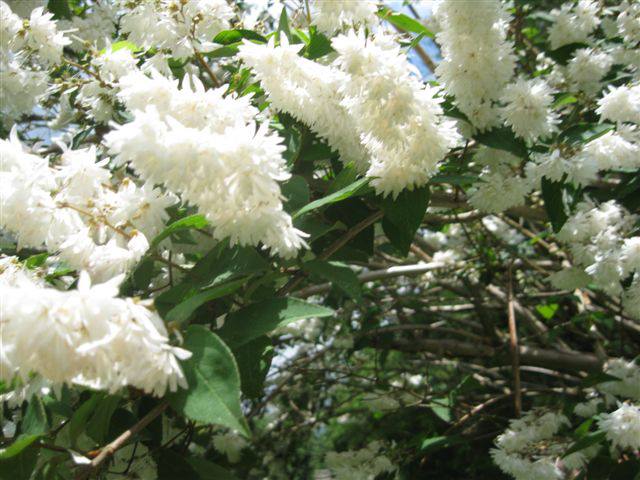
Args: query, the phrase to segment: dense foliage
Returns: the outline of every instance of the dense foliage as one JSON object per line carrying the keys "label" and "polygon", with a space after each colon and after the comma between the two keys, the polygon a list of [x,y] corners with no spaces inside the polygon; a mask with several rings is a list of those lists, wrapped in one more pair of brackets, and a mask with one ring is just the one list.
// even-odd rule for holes
{"label": "dense foliage", "polygon": [[640,479],[640,190],[640,3],[629,1],[440,0],[436,2],[152,0],[17,0],[0,3],[0,316],[1,479],[412,479],[416,478],[550,480]]}

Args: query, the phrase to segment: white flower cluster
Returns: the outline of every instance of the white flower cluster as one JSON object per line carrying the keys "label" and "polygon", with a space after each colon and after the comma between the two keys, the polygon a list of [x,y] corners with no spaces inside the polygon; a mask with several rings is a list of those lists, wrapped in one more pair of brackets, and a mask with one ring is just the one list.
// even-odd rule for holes
{"label": "white flower cluster", "polygon": [[77,384],[113,392],[125,386],[132,386],[162,397],[167,389],[175,391],[178,386],[186,387],[186,382],[178,361],[190,358],[190,352],[170,345],[164,325],[158,315],[134,300],[116,298],[123,275],[115,278],[106,283],[92,286],[86,272],[81,273],[77,290],[61,291],[41,285],[24,275],[16,279],[15,272],[8,272],[8,280],[0,271],[0,305],[0,321],[2,325],[0,368],[2,381],[10,382],[15,375],[26,382],[34,372],[55,384]]}
{"label": "white flower cluster", "polygon": [[549,29],[548,36],[552,49],[556,49],[562,46],[574,43],[588,43],[589,35],[597,28],[600,23],[598,2],[593,0],[581,0],[576,4],[570,2],[563,4],[560,9],[553,9],[550,14],[553,19],[553,23]]}
{"label": "white flower cluster", "polygon": [[[636,219],[613,200],[597,206],[587,200],[579,204],[573,216],[568,219],[558,234],[558,239],[567,243],[575,263],[583,267],[586,273],[592,276],[594,282],[609,294],[616,295],[623,293],[621,281],[633,274],[635,281],[625,294],[626,298],[638,296],[638,283],[637,278],[640,274],[640,237],[625,238],[633,226]],[[627,311],[636,317],[640,312],[632,308]]]}
{"label": "white flower cluster", "polygon": [[230,238],[232,243],[257,245],[261,242],[275,254],[285,257],[292,257],[304,246],[303,233],[293,227],[291,217],[284,211],[279,183],[290,178],[282,154],[284,148],[281,137],[269,131],[266,123],[257,128],[255,117],[258,113],[247,97],[224,96],[225,88],[206,90],[197,77],[185,78],[182,88],[178,88],[178,83],[155,72],[151,78],[140,72],[135,72],[121,79],[119,96],[134,117],[132,122],[117,127],[105,137],[106,144],[121,162],[129,162],[140,176],[150,182],[163,183],[172,191],[181,194],[183,199],[198,207],[215,228],[214,234],[217,239]]}
{"label": "white flower cluster", "polygon": [[469,194],[469,203],[476,208],[484,212],[495,213],[501,212],[524,203],[526,196],[531,190],[530,182],[516,174],[514,170],[520,162],[519,158],[503,150],[494,149],[482,146],[475,155],[475,161],[484,166],[480,176],[480,181],[475,183]]}
{"label": "white flower cluster", "polygon": [[568,418],[561,414],[536,410],[532,410],[522,417],[511,421],[507,430],[496,439],[496,448],[491,450],[491,454],[494,461],[504,472],[510,474],[517,480],[546,480],[555,479],[560,480],[565,478],[565,470],[571,470],[583,466],[593,453],[593,449],[587,449],[573,453],[561,459],[563,454],[571,443],[571,439],[557,436],[561,428],[570,424]]}
{"label": "white flower cluster", "polygon": [[326,454],[325,461],[327,467],[334,473],[335,477],[340,479],[363,480],[368,480],[374,478],[383,473],[395,472],[396,468],[386,455],[382,454],[384,447],[379,441],[375,441],[368,444],[365,448],[353,451],[337,452],[330,452]]}
{"label": "white flower cluster", "polygon": [[363,25],[374,27],[379,23],[376,15],[377,7],[376,2],[368,0],[361,0],[357,1],[349,0],[314,0],[313,4],[315,8],[312,14],[312,23],[317,26],[320,31],[328,35],[333,35],[336,31],[340,30],[344,27],[357,27]]}
{"label": "white flower cluster", "polygon": [[598,107],[596,111],[603,120],[609,120],[619,124],[627,122],[635,123],[640,125],[640,84],[634,85],[627,85],[619,87],[610,87],[609,89],[598,102]]}
{"label": "white flower cluster", "polygon": [[69,20],[62,20],[58,23],[61,27],[72,32],[70,48],[76,51],[80,52],[86,49],[87,44],[99,50],[107,46],[108,43],[116,32],[117,11],[114,5],[108,2],[105,1],[89,5],[83,16],[74,16]]}
{"label": "white flower cluster", "polygon": [[339,152],[344,163],[353,161],[358,169],[373,179],[372,183],[379,193],[396,195],[403,189],[424,185],[436,171],[438,163],[459,140],[454,122],[444,120],[436,91],[420,82],[415,71],[392,37],[380,34],[368,39],[363,34],[353,32],[335,37],[332,43],[339,55],[332,65],[324,66],[297,56],[298,47],[289,45],[284,37],[281,46],[275,47],[273,40],[266,46],[246,42],[240,49],[239,57],[253,69],[275,108],[285,111],[308,124],[335,149]]}
{"label": "white flower cluster", "polygon": [[248,442],[239,433],[230,431],[222,434],[218,434],[213,437],[213,447],[219,452],[225,455],[230,463],[236,463],[240,461],[244,449],[248,447]]}
{"label": "white flower cluster", "polygon": [[618,409],[608,414],[603,414],[598,423],[599,428],[606,433],[606,437],[611,443],[613,447],[622,450],[629,449],[635,451],[640,450],[640,406],[624,403],[619,405]]}
{"label": "white flower cluster", "polygon": [[594,95],[601,89],[601,82],[610,69],[614,62],[613,57],[608,53],[591,48],[584,48],[576,51],[567,68],[567,73],[573,87],[583,92],[588,95]]}
{"label": "white flower cluster", "polygon": [[618,30],[623,38],[624,42],[633,45],[637,44],[640,40],[640,4],[634,1],[624,0],[620,5],[620,12],[616,20]]}
{"label": "white flower cluster", "polygon": [[145,49],[154,48],[160,50],[169,50],[174,58],[182,58],[192,56],[195,50],[202,52],[211,51],[216,45],[211,41],[219,32],[229,28],[229,20],[234,16],[233,11],[225,0],[185,0],[178,2],[168,1],[143,0],[133,3],[133,7],[121,18],[120,23],[122,31],[128,34],[128,40]]}
{"label": "white flower cluster", "polygon": [[544,139],[553,133],[559,120],[556,114],[552,112],[550,108],[553,101],[552,91],[545,81],[541,79],[528,80],[520,78],[514,83],[507,85],[500,100],[507,104],[502,110],[502,117],[506,125],[510,126],[516,135],[531,143],[539,138]]}
{"label": "white flower cluster", "polygon": [[162,230],[168,217],[165,208],[176,202],[174,198],[163,193],[149,184],[139,187],[129,178],[114,184],[104,161],[97,161],[95,148],[80,150],[67,150],[62,153],[59,165],[50,168],[48,160],[26,152],[13,131],[10,140],[0,140],[0,188],[1,228],[13,233],[17,238],[19,247],[45,248],[52,253],[56,253],[74,269],[88,271],[94,281],[103,281],[130,270],[148,249],[148,241]]}
{"label": "white flower cluster", "polygon": [[499,118],[498,112],[493,104],[501,95],[505,86],[511,79],[515,66],[515,57],[512,43],[506,39],[509,17],[501,0],[487,0],[480,2],[469,0],[443,0],[436,4],[435,14],[441,27],[435,38],[441,47],[443,59],[437,67],[436,74],[443,83],[447,92],[455,97],[456,105],[476,128],[483,130],[497,125]]}
{"label": "white flower cluster", "polygon": [[0,111],[10,123],[22,115],[31,111],[47,91],[47,75],[44,68],[61,61],[63,47],[71,42],[58,30],[52,14],[44,11],[43,7],[34,8],[28,20],[24,20],[12,12],[10,6],[0,0]]}

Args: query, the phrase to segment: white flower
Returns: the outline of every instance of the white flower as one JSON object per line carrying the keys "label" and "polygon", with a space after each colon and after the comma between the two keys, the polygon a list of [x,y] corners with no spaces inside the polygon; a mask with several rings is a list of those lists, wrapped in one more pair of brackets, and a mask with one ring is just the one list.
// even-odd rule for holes
{"label": "white flower", "polygon": [[611,442],[614,447],[624,450],[628,449],[635,450],[640,449],[640,407],[626,403],[619,404],[619,408],[610,414],[603,414],[602,419],[598,421],[598,425],[606,434],[607,439]]}
{"label": "white flower", "polygon": [[47,76],[45,72],[39,71],[35,71],[23,68],[17,58],[10,59],[3,56],[0,59],[0,111],[9,122],[16,120],[22,115],[31,112],[41,99],[45,96],[47,89]]}
{"label": "white flower", "polygon": [[116,298],[119,284],[123,277],[117,277],[107,283],[91,286],[87,273],[81,273],[77,291],[60,291],[34,284],[3,288],[0,292],[3,307],[0,313],[3,326],[2,344],[2,379],[9,382],[15,374],[26,380],[33,371],[55,384],[74,383],[114,392],[123,387],[129,385],[160,396],[167,390],[175,391],[178,386],[187,387],[178,360],[190,357],[190,352],[169,345],[166,330],[158,315],[132,300]]}
{"label": "white flower", "polygon": [[53,14],[44,11],[44,7],[38,7],[33,10],[30,15],[27,39],[27,45],[31,48],[36,51],[42,60],[49,63],[59,63],[61,59],[63,47],[72,43],[69,39],[64,36],[64,33],[57,31],[56,23],[53,19]]}
{"label": "white flower", "polygon": [[242,454],[242,450],[248,446],[248,442],[239,434],[235,432],[229,432],[224,434],[218,434],[213,437],[213,445],[216,450],[225,455],[230,463],[237,463],[240,459]]}
{"label": "white flower", "polygon": [[481,130],[497,125],[498,121],[497,111],[493,106],[493,102],[499,98],[505,86],[512,77],[515,64],[512,43],[506,39],[509,16],[504,5],[498,0],[491,0],[479,2],[468,0],[443,0],[437,4],[435,14],[442,29],[436,36],[437,41],[441,46],[443,58],[436,70],[437,77],[444,83],[446,91],[455,97],[456,104],[469,119],[474,126]]}
{"label": "white flower", "polygon": [[636,401],[640,401],[640,367],[635,362],[626,360],[619,358],[609,360],[605,366],[604,370],[607,374],[620,379],[619,381],[609,381],[599,384],[597,387],[600,391],[617,397],[624,400],[630,399]]}
{"label": "white flower", "polygon": [[80,52],[86,49],[85,41],[99,50],[105,47],[116,31],[117,9],[108,2],[90,4],[82,17],[74,15],[71,20],[59,21],[59,27],[72,31],[70,47],[74,50]]}
{"label": "white flower", "polygon": [[273,107],[277,110],[285,111],[308,125],[336,151],[340,154],[341,160],[346,164],[353,162],[359,171],[364,172],[368,167],[368,154],[360,142],[360,134],[346,109],[341,103],[343,98],[339,90],[340,85],[348,81],[348,77],[337,69],[314,62],[299,56],[300,45],[289,45],[287,39],[283,35],[280,46],[276,47],[274,38],[270,39],[268,45],[260,45],[245,41],[239,50],[239,56],[247,66],[251,68],[265,90]]}
{"label": "white flower", "polygon": [[364,33],[351,33],[333,38],[332,45],[339,54],[334,64],[349,75],[340,88],[344,98],[342,102],[360,133],[361,141],[371,156],[370,165],[366,175],[373,178],[371,183],[381,194],[397,196],[401,190],[423,186],[437,170],[438,164],[453,146],[458,144],[460,139],[454,122],[444,119],[437,90],[421,83],[414,67],[410,64],[393,37],[381,34],[369,39],[365,38]]}
{"label": "white flower", "polygon": [[510,171],[508,167],[500,167],[502,168],[490,169],[482,173],[480,177],[480,181],[474,184],[474,189],[469,196],[469,203],[476,208],[482,211],[490,213],[497,213],[502,212],[510,208],[524,204],[526,196],[531,190],[530,182],[526,179],[519,176]]}
{"label": "white flower", "polygon": [[[264,124],[257,128],[254,118],[257,112],[247,98],[223,97],[225,88],[206,91],[197,78],[185,79],[182,90],[173,82],[156,73],[151,79],[137,72],[122,78],[120,96],[134,116],[133,122],[118,127],[106,136],[106,143],[120,162],[129,162],[141,177],[152,183],[163,183],[172,191],[181,194],[183,199],[197,206],[215,227],[214,234],[218,239],[230,238],[232,244],[257,245],[261,242],[275,254],[287,257],[293,256],[304,246],[303,233],[293,227],[291,217],[284,211],[279,183],[289,178],[282,154],[285,148],[281,145],[282,139]],[[186,167],[191,174],[184,175]]]}
{"label": "white flower", "polygon": [[345,26],[351,26],[366,25],[370,27],[374,27],[379,23],[376,15],[377,7],[377,2],[368,0],[361,0],[357,1],[349,0],[314,0],[313,4],[315,8],[312,14],[312,23],[316,25],[321,32],[331,35]]}
{"label": "white flower", "polygon": [[603,120],[609,120],[620,123],[625,122],[632,122],[640,125],[640,84],[632,86],[628,85],[617,87],[609,87],[608,91],[598,102],[598,107],[596,111]]}
{"label": "white flower", "polygon": [[574,408],[574,413],[579,416],[584,418],[588,418],[594,416],[598,412],[598,408],[603,402],[603,400],[599,398],[593,398],[584,402],[578,403]]}
{"label": "white flower", "polygon": [[546,138],[556,129],[556,125],[559,121],[556,115],[551,111],[550,107],[553,101],[552,91],[544,81],[540,79],[527,80],[521,77],[514,83],[506,86],[500,101],[507,103],[502,112],[505,123],[511,126],[515,134],[529,141],[534,141],[539,138]]}
{"label": "white flower", "polygon": [[618,169],[619,168],[634,169],[640,167],[640,145],[631,141],[636,136],[635,132],[622,130],[617,132],[610,131],[585,145],[579,155],[584,158],[579,161],[591,163],[597,166],[598,170]]}
{"label": "white flower", "polygon": [[598,2],[591,0],[580,0],[574,8],[571,3],[564,3],[560,9],[553,9],[550,14],[553,19],[553,23],[549,30],[548,36],[552,49],[556,49],[562,46],[574,43],[586,43],[590,34],[596,29],[600,22],[598,14],[599,7]]}
{"label": "white flower", "polygon": [[607,53],[598,51],[591,48],[578,49],[568,64],[568,74],[571,81],[575,87],[590,95],[596,94],[600,88],[602,79],[607,73],[613,64],[613,58]]}
{"label": "white flower", "polygon": [[640,41],[640,5],[636,2],[626,0],[620,4],[620,12],[616,20],[619,32],[621,33],[625,42],[632,45]]}
{"label": "white flower", "polygon": [[385,472],[392,472],[397,469],[383,453],[383,446],[380,442],[374,441],[364,448],[359,450],[340,452],[328,452],[325,457],[326,466],[335,474],[335,478],[348,480],[370,480]]}

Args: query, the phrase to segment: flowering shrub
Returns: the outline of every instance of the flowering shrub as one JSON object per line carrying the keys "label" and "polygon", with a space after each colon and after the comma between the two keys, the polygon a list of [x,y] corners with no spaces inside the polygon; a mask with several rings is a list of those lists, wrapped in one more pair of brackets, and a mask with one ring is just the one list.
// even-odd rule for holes
{"label": "flowering shrub", "polygon": [[0,478],[269,479],[513,478],[517,480],[640,479],[640,254],[640,3],[628,1],[438,0],[434,2],[194,0],[17,0],[0,3],[0,390],[1,401]]}

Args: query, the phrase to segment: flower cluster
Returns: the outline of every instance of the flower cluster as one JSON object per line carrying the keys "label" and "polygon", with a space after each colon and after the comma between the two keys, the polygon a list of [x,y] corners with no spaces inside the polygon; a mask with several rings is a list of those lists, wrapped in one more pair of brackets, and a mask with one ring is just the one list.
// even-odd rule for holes
{"label": "flower cluster", "polygon": [[368,0],[353,1],[351,0],[314,0],[313,4],[315,8],[312,17],[312,23],[317,26],[320,31],[330,35],[341,29],[345,26],[353,26],[366,25],[372,27],[377,25],[378,21],[376,15],[377,7],[376,2]]}
{"label": "flower cluster", "polygon": [[17,276],[15,272],[0,273],[0,302],[2,306],[0,318],[3,328],[0,343],[3,354],[0,361],[1,379],[9,383],[16,375],[23,381],[28,381],[31,374],[36,373],[54,384],[77,384],[113,392],[125,386],[132,386],[161,397],[167,389],[174,391],[179,387],[186,387],[186,382],[178,361],[190,358],[190,352],[170,345],[164,325],[158,315],[136,300],[116,298],[122,277],[116,277],[106,283],[91,286],[88,274],[82,273],[76,290],[60,291],[40,284],[24,275]]}
{"label": "flower cluster", "polygon": [[0,169],[1,211],[0,226],[16,235],[19,247],[45,248],[65,261],[74,269],[88,271],[94,281],[103,281],[130,270],[148,249],[149,241],[163,229],[168,217],[165,209],[175,202],[175,198],[160,191],[149,184],[139,187],[129,178],[115,182],[104,161],[97,161],[95,148],[63,151],[58,165],[50,166],[48,160],[27,152],[21,144],[14,129],[10,140],[0,140],[0,154],[2,158]]}
{"label": "flower cluster", "polygon": [[330,452],[326,454],[325,461],[327,466],[336,476],[336,478],[346,478],[363,479],[375,478],[379,475],[395,471],[396,468],[387,456],[383,454],[384,447],[380,442],[374,441],[367,445],[366,447],[359,450],[340,452]]}
{"label": "flower cluster", "polygon": [[306,122],[336,149],[345,163],[353,161],[358,169],[373,179],[372,183],[380,193],[396,195],[403,189],[424,185],[437,169],[438,163],[459,140],[454,122],[444,120],[436,90],[421,83],[404,55],[392,37],[383,34],[367,39],[364,34],[352,32],[333,38],[332,44],[338,53],[337,59],[328,67],[300,58],[296,53],[299,47],[290,46],[284,37],[281,46],[276,48],[272,40],[268,45],[258,45],[246,41],[238,56],[253,69],[274,106]]}
{"label": "flower cluster", "polygon": [[551,11],[551,16],[553,20],[553,24],[549,30],[549,40],[552,49],[556,49],[562,46],[574,43],[587,43],[590,35],[597,28],[600,23],[600,19],[598,15],[599,6],[597,1],[592,0],[580,0],[575,6],[572,2],[563,4],[560,9],[555,9]]}
{"label": "flower cluster", "polygon": [[504,5],[498,0],[475,2],[471,0],[443,0],[437,4],[435,14],[441,27],[435,38],[441,47],[443,58],[436,70],[437,77],[442,81],[447,92],[455,97],[456,105],[476,128],[483,130],[497,125],[499,118],[498,112],[494,104],[500,97],[506,84],[511,80],[515,66],[515,57],[512,43],[506,39],[509,18]]}
{"label": "flower cluster", "polygon": [[305,245],[303,233],[293,227],[291,217],[284,211],[279,183],[290,178],[282,154],[285,149],[280,136],[268,130],[268,125],[257,126],[254,118],[259,112],[249,103],[249,97],[224,96],[224,88],[207,90],[195,76],[185,80],[181,89],[176,82],[155,72],[150,78],[141,72],[135,72],[121,79],[119,97],[135,117],[132,122],[119,126],[106,136],[105,142],[120,162],[129,162],[140,176],[150,182],[164,184],[172,191],[180,194],[184,200],[198,207],[207,217],[215,228],[214,236],[219,239],[230,238],[232,244],[257,245],[261,242],[275,254],[285,257],[292,256]]}
{"label": "flower cluster", "polygon": [[28,19],[23,19],[16,15],[4,1],[0,1],[0,111],[10,122],[31,111],[38,102],[45,94],[48,89],[46,68],[61,61],[63,47],[69,44],[70,40],[58,30],[52,14],[45,12],[43,6],[32,10]]}

